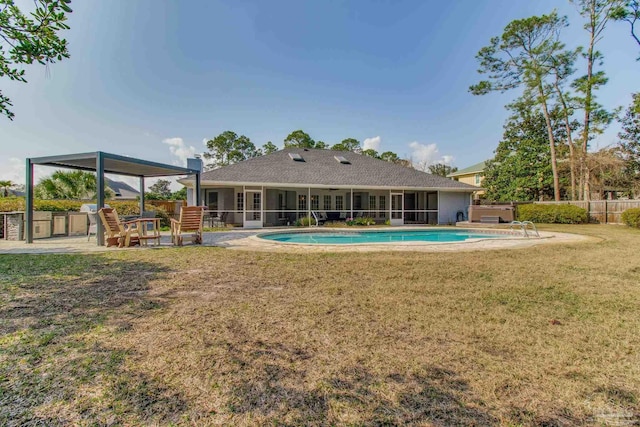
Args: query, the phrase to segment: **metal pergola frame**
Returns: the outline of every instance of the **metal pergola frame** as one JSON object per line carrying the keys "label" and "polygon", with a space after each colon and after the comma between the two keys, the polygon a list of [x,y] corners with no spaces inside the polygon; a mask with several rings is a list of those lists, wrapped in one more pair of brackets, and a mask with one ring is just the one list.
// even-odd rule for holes
{"label": "metal pergola frame", "polygon": [[[138,177],[140,180],[140,212],[144,210],[145,192],[144,180],[148,177],[155,177],[185,175],[195,175],[196,195],[196,205],[201,205],[200,186],[200,178],[202,171],[198,169],[188,168],[154,162],[97,151],[93,152],[33,158],[27,158],[26,163],[25,226],[25,237],[26,243],[33,243],[33,190],[34,166],[39,165],[96,172],[97,196],[97,209],[104,207],[105,198],[104,185],[104,173]],[[97,242],[98,246],[104,245],[104,231],[101,221],[97,221]]]}

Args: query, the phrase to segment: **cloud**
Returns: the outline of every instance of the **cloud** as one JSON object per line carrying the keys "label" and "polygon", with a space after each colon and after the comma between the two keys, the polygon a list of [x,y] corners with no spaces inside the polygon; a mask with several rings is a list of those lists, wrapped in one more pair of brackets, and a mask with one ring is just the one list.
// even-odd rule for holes
{"label": "cloud", "polygon": [[379,151],[381,143],[381,137],[379,136],[374,136],[376,137],[366,138],[363,142],[363,150],[372,149],[378,151]]}
{"label": "cloud", "polygon": [[414,141],[409,144],[411,151],[411,159],[414,164],[423,169],[427,168],[430,165],[439,163],[442,164],[449,165],[454,161],[454,157],[450,155],[440,155],[439,151],[435,143],[429,144],[424,144]]}
{"label": "cloud", "polygon": [[179,166],[187,166],[187,158],[191,158],[195,156],[196,152],[195,147],[186,145],[183,139],[178,137],[173,138],[168,138],[161,141],[165,144],[169,145],[169,149],[172,155],[178,158],[173,160],[173,164]]}
{"label": "cloud", "polygon": [[[4,164],[0,165],[0,180],[9,180],[16,184],[25,184],[26,174],[26,166],[25,159],[21,159],[12,157],[6,160]],[[56,169],[37,165],[34,168],[34,184],[38,184],[39,180],[51,174]]]}

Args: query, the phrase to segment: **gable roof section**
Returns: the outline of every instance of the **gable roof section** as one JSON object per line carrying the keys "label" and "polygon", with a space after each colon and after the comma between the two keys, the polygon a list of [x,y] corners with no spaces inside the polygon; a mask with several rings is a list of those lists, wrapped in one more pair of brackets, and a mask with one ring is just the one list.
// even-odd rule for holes
{"label": "gable roof section", "polygon": [[140,192],[128,184],[122,181],[116,181],[109,178],[105,177],[105,181],[107,186],[115,193],[116,197],[120,198],[129,199],[134,199],[139,196],[140,196]]}
{"label": "gable roof section", "polygon": [[[478,191],[476,187],[445,178],[352,152],[317,149],[287,148],[276,152],[212,170],[202,173],[202,184],[260,185],[271,184],[302,186],[327,186],[339,188],[360,187],[401,188],[430,188]],[[289,154],[299,154],[305,161],[294,161]],[[335,158],[341,156],[349,163],[342,163]]]}
{"label": "gable roof section", "polygon": [[453,177],[470,174],[475,173],[484,172],[484,171],[486,167],[486,161],[481,162],[463,169],[447,175],[447,177]]}

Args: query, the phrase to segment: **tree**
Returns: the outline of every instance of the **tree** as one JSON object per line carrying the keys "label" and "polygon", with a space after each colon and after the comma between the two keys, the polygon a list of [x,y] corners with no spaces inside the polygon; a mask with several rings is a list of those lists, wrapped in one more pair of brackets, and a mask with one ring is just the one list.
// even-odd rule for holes
{"label": "tree", "polygon": [[[495,201],[525,201],[540,200],[554,196],[553,177],[551,166],[546,121],[543,113],[530,103],[522,99],[508,106],[512,113],[504,127],[504,134],[496,149],[494,158],[488,161],[486,165],[483,185],[487,190],[486,195],[487,199]],[[558,137],[562,127],[559,122],[554,128]]]}
{"label": "tree", "polygon": [[488,74],[488,79],[470,87],[471,94],[483,95],[493,91],[504,91],[523,86],[527,97],[534,101],[541,109],[546,122],[548,143],[550,148],[550,160],[553,178],[554,198],[560,201],[560,187],[556,153],[556,143],[548,105],[551,89],[546,81],[550,74],[551,60],[563,51],[564,46],[559,40],[560,30],[567,25],[566,19],[553,12],[549,15],[535,16],[510,22],[505,28],[502,36],[492,38],[489,45],[481,49],[476,57],[480,62],[480,74]]}
{"label": "tree", "polygon": [[[96,198],[96,192],[97,184],[95,174],[83,171],[67,171],[57,170],[51,176],[41,179],[34,189],[34,193],[35,197],[43,199],[59,199],[82,200],[91,200]],[[105,186],[105,194],[106,198],[110,198],[114,196],[114,192]]]}
{"label": "tree", "polygon": [[[640,1],[636,0],[628,0],[614,9],[611,14],[613,20],[624,21],[630,25],[630,33],[632,37],[640,47],[640,36],[635,31],[635,26],[636,22],[640,21]],[[640,61],[640,56],[636,59]]]}
{"label": "tree", "polygon": [[186,187],[182,187],[182,188],[172,193],[170,199],[173,200],[186,200],[187,198],[187,189]]}
{"label": "tree", "polygon": [[618,135],[620,142],[621,151],[626,163],[626,169],[628,170],[636,188],[640,186],[640,93],[634,93],[632,96],[633,100],[631,105],[627,109],[624,116],[620,119],[621,127],[621,131]]}
{"label": "tree", "polygon": [[[595,101],[593,92],[606,83],[607,79],[603,71],[594,72],[595,64],[602,64],[602,54],[595,49],[596,44],[601,40],[604,31],[609,20],[613,19],[622,2],[618,0],[571,0],[577,7],[580,14],[586,21],[584,27],[589,36],[589,42],[586,50],[582,49],[582,55],[587,62],[586,74],[575,81],[573,85],[583,95],[581,107],[584,111],[584,117],[582,128],[580,165],[580,174],[583,200],[589,200],[590,195],[589,184],[589,169],[586,164],[589,142],[597,130],[592,128],[592,124],[597,125],[607,125],[613,117],[604,111]],[[600,123],[591,123],[595,118]]]}
{"label": "tree", "polygon": [[300,148],[308,148],[323,149],[327,148],[327,144],[321,141],[315,142],[308,134],[301,130],[297,130],[292,132],[285,138],[284,143],[285,148],[295,147]]}
{"label": "tree", "polygon": [[8,192],[14,187],[14,183],[10,180],[0,180],[0,196],[3,197],[8,197],[10,193]]}
{"label": "tree", "polygon": [[354,138],[347,138],[341,142],[332,146],[330,149],[340,151],[350,151],[354,152],[359,153],[361,152],[361,148],[360,141]]}
{"label": "tree", "polygon": [[452,173],[456,172],[459,169],[456,167],[452,167],[452,166],[441,163],[436,163],[428,166],[428,170],[430,174],[437,175],[445,177]]}
{"label": "tree", "polygon": [[362,150],[361,154],[378,159],[380,159],[380,155],[379,154],[376,150],[372,149],[364,149],[366,150]]}
{"label": "tree", "polygon": [[205,159],[212,160],[207,166],[209,168],[216,168],[228,165],[254,157],[260,156],[262,154],[260,150],[256,149],[255,145],[251,142],[249,138],[243,135],[239,136],[235,133],[231,131],[225,131],[213,139],[208,141],[206,145],[209,152],[204,153]]}
{"label": "tree", "polygon": [[159,179],[158,181],[149,187],[149,193],[147,193],[146,197],[151,200],[152,199],[163,200],[170,199],[172,194],[170,187],[171,181],[163,179]]}
{"label": "tree", "polygon": [[[23,14],[18,7],[14,5],[14,0],[0,0],[0,77],[7,75],[12,80],[26,83],[25,72],[24,68],[16,68],[21,64],[31,64],[35,61],[41,64],[46,65],[70,56],[67,47],[67,41],[59,37],[58,33],[69,28],[65,23],[68,13],[73,12],[69,6],[70,0],[35,0],[35,10],[29,15]],[[0,113],[12,120],[14,115],[9,108],[12,104],[10,99],[0,91]]]}
{"label": "tree", "polygon": [[262,154],[267,155],[272,153],[278,151],[278,147],[270,141],[269,141],[263,145],[262,150]]}

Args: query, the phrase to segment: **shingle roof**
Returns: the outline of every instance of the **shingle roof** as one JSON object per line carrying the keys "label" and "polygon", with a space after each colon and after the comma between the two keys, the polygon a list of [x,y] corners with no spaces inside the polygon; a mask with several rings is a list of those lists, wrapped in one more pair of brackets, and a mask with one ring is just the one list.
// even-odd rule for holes
{"label": "shingle roof", "polygon": [[486,161],[481,162],[463,169],[447,175],[449,177],[453,177],[467,174],[474,173],[482,172],[485,170],[486,166]]}
{"label": "shingle roof", "polygon": [[127,199],[134,199],[139,196],[140,196],[140,192],[126,183],[121,181],[116,181],[105,177],[105,181],[107,185],[115,194],[116,198]]}
{"label": "shingle roof", "polygon": [[[267,155],[252,158],[245,161],[205,172],[201,177],[202,183],[239,183],[260,185],[265,183],[313,186],[360,187],[407,188],[441,188],[477,191],[478,188],[446,178],[352,152],[316,149],[288,148]],[[305,161],[296,161],[291,158],[290,153],[300,155]],[[350,164],[341,163],[334,156],[343,156]]]}

